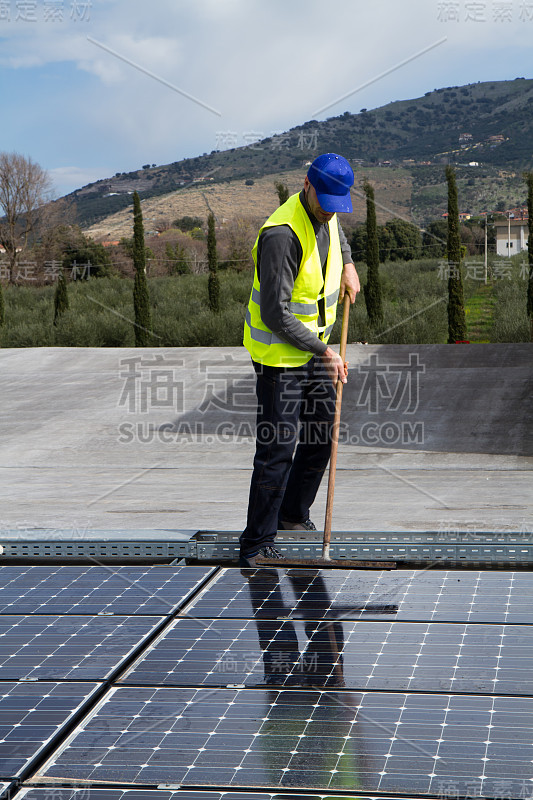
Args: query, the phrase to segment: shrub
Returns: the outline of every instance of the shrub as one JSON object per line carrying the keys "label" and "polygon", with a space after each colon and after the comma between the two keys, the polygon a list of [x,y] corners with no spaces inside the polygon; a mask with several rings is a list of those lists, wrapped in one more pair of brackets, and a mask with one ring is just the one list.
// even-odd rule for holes
{"label": "shrub", "polygon": [[513,279],[501,279],[494,282],[494,292],[496,300],[493,316],[493,323],[491,333],[491,342],[528,342],[530,338],[529,322],[527,314],[526,301],[525,281],[516,279],[518,268],[513,267]]}
{"label": "shrub", "polygon": [[[5,291],[6,323],[0,335],[3,347],[69,346],[74,347],[133,347],[135,343],[132,321],[134,317],[132,295],[133,279],[112,277],[69,284],[70,309],[61,316],[54,330],[54,286],[37,287],[11,286]],[[243,323],[252,284],[252,274],[227,270],[220,274],[221,310],[217,316],[209,311],[207,301],[208,275],[167,276],[148,279],[153,310],[154,335],[149,342],[151,347],[200,346],[238,346],[242,344]],[[359,295],[350,313],[349,341],[367,340],[372,343],[445,343],[447,327],[447,281],[439,277],[439,260],[426,258],[404,262],[387,262],[380,266],[384,319],[381,325],[372,328],[368,321],[363,296]],[[527,342],[529,335],[523,267],[518,258],[513,265],[511,280],[502,279],[494,281],[495,305],[491,340],[495,342]],[[340,313],[330,341],[338,343],[341,324]],[[357,264],[362,285],[366,279],[366,264]],[[472,288],[467,281],[465,289],[468,296]]]}

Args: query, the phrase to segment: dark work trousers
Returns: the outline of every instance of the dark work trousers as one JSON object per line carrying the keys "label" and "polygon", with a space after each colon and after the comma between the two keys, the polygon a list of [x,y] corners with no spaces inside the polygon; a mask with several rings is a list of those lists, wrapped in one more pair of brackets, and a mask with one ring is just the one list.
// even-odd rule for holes
{"label": "dark work trousers", "polygon": [[320,358],[314,355],[308,363],[300,367],[283,368],[266,366],[253,362],[257,377],[256,393],[258,402],[255,458],[251,483],[246,527],[240,538],[242,555],[249,556],[256,554],[265,544],[273,544],[280,521],[303,522],[309,518],[309,510],[315,498],[330,457],[332,428],[335,404],[335,387]]}

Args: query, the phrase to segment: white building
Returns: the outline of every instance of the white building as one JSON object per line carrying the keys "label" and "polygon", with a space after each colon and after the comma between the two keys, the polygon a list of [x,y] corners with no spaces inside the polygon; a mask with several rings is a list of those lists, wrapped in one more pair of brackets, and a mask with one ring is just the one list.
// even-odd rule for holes
{"label": "white building", "polygon": [[507,257],[517,254],[527,249],[529,233],[528,226],[528,220],[512,220],[499,220],[495,222],[496,234],[496,251],[498,256]]}

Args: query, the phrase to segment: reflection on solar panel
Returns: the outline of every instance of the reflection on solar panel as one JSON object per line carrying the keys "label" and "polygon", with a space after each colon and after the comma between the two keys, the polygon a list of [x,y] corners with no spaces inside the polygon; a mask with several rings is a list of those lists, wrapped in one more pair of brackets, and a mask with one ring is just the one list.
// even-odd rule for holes
{"label": "reflection on solar panel", "polygon": [[288,788],[442,794],[442,787],[453,780],[461,795],[475,787],[477,796],[494,796],[496,781],[506,779],[511,797],[517,797],[525,779],[531,779],[533,710],[533,699],[460,695],[296,691],[121,688],[112,691],[79,728],[77,735],[46,764],[41,774],[48,777],[143,784],[172,783],[193,786]]}
{"label": "reflection on solar panel", "polygon": [[0,616],[0,680],[41,679],[52,680],[57,679],[102,680],[109,676],[113,670],[161,621],[161,617],[114,617],[36,616]]}
{"label": "reflection on solar panel", "polygon": [[213,569],[209,567],[182,567],[96,566],[92,567],[72,566],[3,566],[0,593],[0,614],[29,614],[33,613],[64,614],[91,614],[166,615],[172,613]]}
{"label": "reflection on solar panel", "polygon": [[249,618],[253,616],[271,619],[291,617],[305,619],[390,619],[408,621],[468,622],[529,624],[533,605],[533,573],[507,572],[415,571],[373,572],[326,570],[315,577],[305,577],[305,570],[278,571],[278,580],[260,570],[251,581],[242,576],[239,570],[225,569],[220,572],[208,591],[191,603],[186,612],[191,616],[209,618]]}
{"label": "reflection on solar panel", "polygon": [[533,628],[529,626],[510,626],[421,623],[357,622],[250,620],[211,620],[202,628],[197,620],[181,619],[174,622],[138,660],[121,682],[152,685],[201,686],[256,685],[260,683],[289,686],[345,686],[351,689],[361,689],[513,694],[533,694]]}
{"label": "reflection on solar panel", "polygon": [[24,768],[31,763],[41,750],[94,692],[98,685],[93,683],[19,683],[8,682],[0,684],[0,779],[17,778]]}
{"label": "reflection on solar panel", "polygon": [[[237,792],[196,791],[178,790],[173,791],[151,790],[119,789],[112,788],[106,789],[87,788],[79,789],[68,789],[61,788],[53,790],[53,800],[326,800],[347,800],[346,795],[337,796],[330,794],[326,795],[312,794],[295,794],[241,791]],[[50,800],[50,788],[22,789],[16,796],[16,800]],[[358,794],[357,800],[376,800],[376,798],[365,796]],[[409,800],[409,799],[395,794],[395,800]]]}

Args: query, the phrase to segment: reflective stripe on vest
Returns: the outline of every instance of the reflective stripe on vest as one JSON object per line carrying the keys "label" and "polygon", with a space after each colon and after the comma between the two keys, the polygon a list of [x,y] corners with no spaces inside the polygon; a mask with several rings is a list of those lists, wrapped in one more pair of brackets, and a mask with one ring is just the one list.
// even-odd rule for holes
{"label": "reflective stripe on vest", "polygon": [[340,291],[340,287],[330,295],[326,297],[326,306],[329,307],[333,305],[337,304],[338,299]]}
{"label": "reflective stripe on vest", "polygon": [[286,344],[283,340],[276,336],[273,332],[260,329],[252,326],[250,312],[248,308],[245,317],[246,324],[249,325],[251,338],[258,342],[269,345],[274,344]]}
{"label": "reflective stripe on vest", "polygon": [[[318,303],[313,303],[309,304],[290,302],[289,305],[289,309],[293,314],[307,315],[311,316],[317,314],[318,310]],[[253,286],[251,298],[256,304],[260,306],[260,292]]]}

